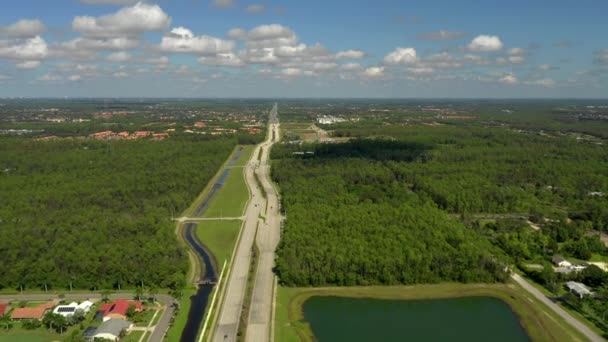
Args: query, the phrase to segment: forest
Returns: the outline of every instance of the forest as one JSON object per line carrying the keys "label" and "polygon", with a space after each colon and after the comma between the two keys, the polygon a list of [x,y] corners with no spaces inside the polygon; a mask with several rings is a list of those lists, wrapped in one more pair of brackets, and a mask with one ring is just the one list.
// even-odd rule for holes
{"label": "forest", "polygon": [[116,141],[66,140],[43,142],[11,137],[0,138],[0,267],[0,289],[88,289],[95,290],[141,286],[166,288],[182,282],[188,267],[187,253],[178,245],[171,217],[180,214],[205,186],[236,145],[236,137],[211,139],[200,136],[181,136],[157,142],[143,141]]}
{"label": "forest", "polygon": [[[505,257],[500,250],[439,208],[430,198],[418,195],[405,186],[399,175],[390,168],[395,164],[407,165],[429,153],[423,144],[381,140],[359,140],[347,144],[303,146],[299,147],[284,145],[273,148],[272,155],[273,163],[272,176],[281,188],[283,209],[288,213],[283,235],[278,250],[276,270],[282,283],[289,286],[359,285],[433,283],[444,281],[475,282],[491,282],[502,281],[507,278]],[[311,150],[315,151],[315,157],[304,159],[290,155],[297,149]]]}

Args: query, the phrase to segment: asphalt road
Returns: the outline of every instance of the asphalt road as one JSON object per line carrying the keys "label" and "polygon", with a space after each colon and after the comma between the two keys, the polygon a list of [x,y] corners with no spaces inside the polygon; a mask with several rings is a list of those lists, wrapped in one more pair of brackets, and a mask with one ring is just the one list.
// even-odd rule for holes
{"label": "asphalt road", "polygon": [[[251,260],[251,252],[258,227],[261,233],[265,229],[263,221],[259,218],[262,211],[268,203],[262,196],[261,192],[256,183],[254,173],[256,169],[264,171],[258,175],[266,178],[268,170],[263,167],[258,167],[258,159],[259,150],[263,148],[263,158],[259,165],[265,165],[268,157],[268,151],[273,142],[271,131],[266,141],[256,147],[245,170],[246,179],[251,195],[245,214],[245,220],[228,279],[225,292],[221,304],[212,341],[217,342],[236,342],[247,282]],[[271,123],[277,120],[272,118],[276,113],[271,115]]]}
{"label": "asphalt road", "polygon": [[[62,299],[56,294],[34,294],[12,295],[0,295],[0,301],[6,302],[19,301],[33,301],[58,300],[71,300],[80,301],[90,299],[101,299],[101,293],[66,293]],[[170,320],[174,313],[174,309],[172,305],[174,301],[172,297],[168,295],[158,294],[155,299],[166,307],[160,319],[156,325],[154,331],[148,341],[153,342],[162,342],[165,334],[169,327]],[[119,299],[133,299],[136,294],[123,293],[121,294],[113,294],[108,297],[112,300]]]}
{"label": "asphalt road", "polygon": [[516,273],[512,273],[511,278],[520,285],[532,295],[546,305],[568,323],[591,341],[596,342],[601,342],[606,341],[605,339],[590,329],[552,301],[527,281]]}
{"label": "asphalt road", "polygon": [[[249,316],[245,341],[258,342],[267,342],[272,340],[270,333],[270,329],[272,318],[272,306],[274,279],[273,269],[274,265],[275,250],[279,242],[280,236],[280,217],[278,195],[270,182],[269,149],[265,149],[262,158],[262,164],[258,171],[262,185],[266,189],[267,197],[267,206],[266,221],[259,229],[256,242],[260,252],[258,268],[256,273]],[[271,130],[275,132],[274,136],[279,140],[279,123],[271,124]]]}

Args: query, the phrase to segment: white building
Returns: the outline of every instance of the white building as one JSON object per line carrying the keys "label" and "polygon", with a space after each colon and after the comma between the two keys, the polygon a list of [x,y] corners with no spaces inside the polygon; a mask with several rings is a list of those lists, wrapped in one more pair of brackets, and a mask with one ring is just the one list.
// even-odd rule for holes
{"label": "white building", "polygon": [[555,256],[552,258],[552,262],[553,262],[555,266],[560,267],[568,268],[572,267],[572,264],[570,262],[563,258],[559,256]]}
{"label": "white building", "polygon": [[80,304],[73,302],[67,305],[60,305],[56,307],[53,311],[54,314],[60,315],[64,317],[69,317],[74,315],[77,310],[82,310],[84,314],[88,313],[92,307],[93,303],[89,301],[84,301]]}
{"label": "white building", "polygon": [[115,319],[111,319],[101,324],[96,330],[95,334],[93,335],[93,339],[105,339],[113,341],[118,341],[120,337],[121,331],[128,331],[134,325],[130,322],[125,320]]}
{"label": "white building", "polygon": [[570,292],[575,294],[579,296],[581,299],[585,296],[589,296],[593,294],[593,292],[585,285],[581,283],[572,281],[568,281],[565,285],[569,290]]}

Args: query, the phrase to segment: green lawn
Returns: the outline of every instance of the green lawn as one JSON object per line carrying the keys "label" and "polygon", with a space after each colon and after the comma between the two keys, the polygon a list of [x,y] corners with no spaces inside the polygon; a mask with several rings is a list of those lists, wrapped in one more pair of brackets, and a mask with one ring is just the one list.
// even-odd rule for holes
{"label": "green lawn", "polygon": [[222,188],[218,191],[204,214],[204,217],[242,217],[246,202],[249,198],[249,194],[244,175],[243,168],[232,168]]}
{"label": "green lawn", "polygon": [[218,263],[218,268],[217,272],[220,272],[224,261],[230,262],[231,255],[235,244],[238,237],[242,221],[238,220],[224,221],[199,221],[196,233],[201,242],[210,249],[211,253],[215,256]]}
{"label": "green lawn", "polygon": [[240,157],[235,163],[233,166],[245,166],[248,162],[254,149],[255,149],[255,145],[243,145],[243,151]]}
{"label": "green lawn", "polygon": [[179,300],[180,306],[179,311],[177,315],[174,320],[173,325],[169,329],[166,335],[165,340],[169,342],[179,342],[183,330],[184,330],[187,320],[191,304],[190,297],[196,293],[196,290],[193,286],[184,290],[183,295],[180,301]]}
{"label": "green lawn", "polygon": [[19,332],[14,334],[10,333],[7,334],[5,331],[0,331],[0,342],[45,342],[57,340],[57,336],[49,334],[43,334]]}
{"label": "green lawn", "polygon": [[497,298],[507,303],[519,317],[523,326],[533,341],[585,341],[586,339],[564,322],[561,318],[514,283],[504,284],[463,284],[445,283],[447,284],[406,286],[366,287],[321,288],[289,288],[279,287],[277,293],[275,325],[275,340],[290,342],[314,340],[309,325],[303,321],[302,305],[309,298],[313,296],[340,296],[358,298],[370,298],[402,300],[486,296]]}
{"label": "green lawn", "polygon": [[127,342],[138,342],[140,338],[144,335],[145,332],[143,331],[132,331],[123,339],[122,340],[122,341]]}

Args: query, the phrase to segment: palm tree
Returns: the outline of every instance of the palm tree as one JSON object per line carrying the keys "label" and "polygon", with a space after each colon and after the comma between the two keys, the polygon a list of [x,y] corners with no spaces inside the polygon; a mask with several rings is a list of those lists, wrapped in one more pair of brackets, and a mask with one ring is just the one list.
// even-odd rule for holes
{"label": "palm tree", "polygon": [[13,327],[13,323],[11,319],[8,315],[2,315],[4,316],[0,316],[0,326],[7,330],[11,329]]}

